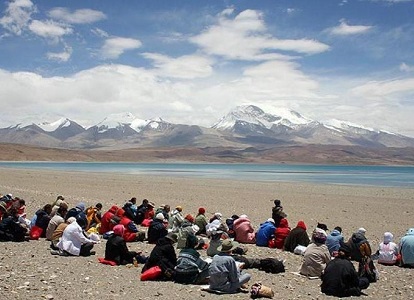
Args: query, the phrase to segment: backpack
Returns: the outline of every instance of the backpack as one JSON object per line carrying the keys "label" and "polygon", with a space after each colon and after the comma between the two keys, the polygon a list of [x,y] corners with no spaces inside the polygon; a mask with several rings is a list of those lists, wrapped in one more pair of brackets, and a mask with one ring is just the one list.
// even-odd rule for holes
{"label": "backpack", "polygon": [[263,259],[260,259],[260,263],[259,270],[262,270],[266,272],[267,273],[272,273],[274,274],[281,273],[285,272],[285,268],[283,262],[274,258],[267,258]]}
{"label": "backpack", "polygon": [[370,283],[375,282],[378,280],[378,275],[374,264],[371,258],[369,257],[364,257],[360,263],[359,262],[358,273],[359,277],[364,277],[368,279]]}

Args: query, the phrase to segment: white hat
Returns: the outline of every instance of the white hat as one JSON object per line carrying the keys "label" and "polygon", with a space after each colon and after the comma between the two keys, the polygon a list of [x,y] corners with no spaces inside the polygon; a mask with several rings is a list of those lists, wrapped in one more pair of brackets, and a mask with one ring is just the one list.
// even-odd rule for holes
{"label": "white hat", "polygon": [[358,229],[358,232],[364,234],[366,233],[366,229],[362,227]]}
{"label": "white hat", "polygon": [[160,220],[164,220],[165,219],[163,214],[161,212],[157,214],[155,218]]}

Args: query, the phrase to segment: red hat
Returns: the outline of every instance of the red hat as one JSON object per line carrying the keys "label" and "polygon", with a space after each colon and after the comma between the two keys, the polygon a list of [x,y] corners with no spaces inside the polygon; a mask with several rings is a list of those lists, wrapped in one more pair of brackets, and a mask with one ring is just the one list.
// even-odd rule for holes
{"label": "red hat", "polygon": [[206,211],[205,208],[201,207],[198,209],[198,213],[201,214],[205,214]]}
{"label": "red hat", "polygon": [[194,217],[191,215],[189,214],[185,216],[185,219],[191,222],[192,224],[194,221]]}

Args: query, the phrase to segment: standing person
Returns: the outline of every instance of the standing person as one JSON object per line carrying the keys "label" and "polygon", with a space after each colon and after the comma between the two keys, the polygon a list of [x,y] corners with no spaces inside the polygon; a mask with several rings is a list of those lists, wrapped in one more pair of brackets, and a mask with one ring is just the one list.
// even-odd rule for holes
{"label": "standing person", "polygon": [[274,219],[276,228],[277,227],[279,227],[280,221],[285,218],[287,217],[287,215],[283,210],[283,208],[281,204],[281,200],[276,199],[275,201],[274,199],[274,205],[275,205],[272,209],[272,218]]}
{"label": "standing person", "polygon": [[295,248],[299,245],[306,247],[309,245],[310,241],[309,237],[306,230],[307,230],[306,224],[302,221],[298,221],[298,222],[295,228],[290,231],[284,242],[284,248],[283,246],[284,251],[288,251],[294,253]]}
{"label": "standing person", "polygon": [[362,295],[361,290],[368,288],[369,284],[368,279],[364,277],[360,278],[357,273],[354,266],[350,260],[351,249],[348,245],[342,244],[339,249],[337,257],[330,261],[328,263],[322,276],[321,292],[328,295],[339,297],[343,297],[358,296]]}
{"label": "standing person", "polygon": [[405,236],[401,238],[399,245],[400,252],[402,261],[401,264],[404,266],[414,267],[414,228],[409,228]]}
{"label": "standing person", "polygon": [[238,247],[238,243],[234,242],[229,239],[225,239],[219,249],[220,253],[214,256],[212,261],[209,267],[209,274],[210,278],[209,281],[210,289],[222,292],[223,293],[235,293],[239,291],[250,279],[251,275],[247,273],[242,273],[239,267],[238,268],[236,262],[231,255],[232,251]]}
{"label": "standing person", "polygon": [[384,235],[383,242],[380,243],[379,248],[377,252],[378,256],[378,263],[385,265],[394,265],[397,263],[398,251],[398,246],[397,244],[393,242],[393,234],[389,232],[385,232]]}

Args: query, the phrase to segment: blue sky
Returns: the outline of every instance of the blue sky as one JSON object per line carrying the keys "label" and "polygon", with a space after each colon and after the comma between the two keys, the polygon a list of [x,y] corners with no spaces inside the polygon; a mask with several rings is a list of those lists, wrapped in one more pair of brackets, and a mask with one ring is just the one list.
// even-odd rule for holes
{"label": "blue sky", "polygon": [[0,125],[31,115],[65,116],[84,125],[93,125],[111,113],[130,112],[142,119],[161,117],[169,122],[210,126],[235,106],[245,104],[255,104],[273,113],[279,107],[286,107],[297,111],[309,118],[321,121],[332,119],[344,120],[365,126],[414,136],[414,0],[393,0],[239,1],[178,1],[111,1],[107,0],[63,1],[14,0],[1,2],[0,9],[0,101],[3,112]]}

